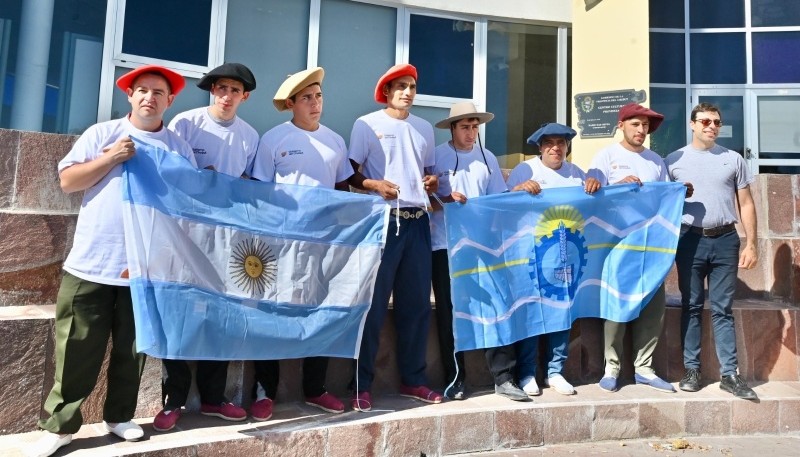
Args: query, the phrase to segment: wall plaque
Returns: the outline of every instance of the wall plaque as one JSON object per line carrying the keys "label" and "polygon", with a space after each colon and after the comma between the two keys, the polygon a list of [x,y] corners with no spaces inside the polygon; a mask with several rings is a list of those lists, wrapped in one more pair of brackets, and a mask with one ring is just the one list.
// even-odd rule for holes
{"label": "wall plaque", "polygon": [[631,102],[641,103],[646,101],[646,91],[642,90],[627,89],[623,90],[585,93],[575,95],[574,99],[579,119],[578,126],[581,138],[592,138],[613,137],[617,127],[617,116],[621,107]]}

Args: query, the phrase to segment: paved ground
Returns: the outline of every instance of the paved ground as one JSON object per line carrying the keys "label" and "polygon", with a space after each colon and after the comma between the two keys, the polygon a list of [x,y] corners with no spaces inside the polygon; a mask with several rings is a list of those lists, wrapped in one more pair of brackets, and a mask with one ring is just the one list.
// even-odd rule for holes
{"label": "paved ground", "polygon": [[639,457],[643,456],[662,457],[680,456],[731,457],[748,457],[752,456],[775,457],[800,456],[800,436],[727,436],[725,437],[692,437],[684,439],[660,440],[631,440],[608,442],[596,442],[545,446],[531,449],[504,451],[496,451],[473,454],[463,454],[464,456],[487,457],[527,457],[550,456],[594,456],[603,455],[619,457]]}

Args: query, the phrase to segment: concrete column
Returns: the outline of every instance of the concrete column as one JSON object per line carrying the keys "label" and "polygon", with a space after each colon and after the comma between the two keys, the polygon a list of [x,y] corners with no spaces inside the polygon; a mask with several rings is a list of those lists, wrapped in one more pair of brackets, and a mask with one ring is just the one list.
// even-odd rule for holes
{"label": "concrete column", "polygon": [[19,39],[14,86],[14,94],[10,125],[12,129],[37,131],[41,131],[42,126],[50,47],[50,43],[54,6],[54,0],[25,0],[21,15]]}

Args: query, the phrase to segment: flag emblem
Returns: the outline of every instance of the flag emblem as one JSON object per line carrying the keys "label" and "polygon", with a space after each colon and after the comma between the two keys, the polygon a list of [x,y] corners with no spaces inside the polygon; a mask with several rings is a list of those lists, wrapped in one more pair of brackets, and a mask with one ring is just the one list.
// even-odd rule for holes
{"label": "flag emblem", "polygon": [[266,290],[274,285],[277,272],[277,262],[268,244],[256,238],[246,238],[238,242],[232,250],[229,265],[229,275],[240,290],[253,296],[262,296]]}

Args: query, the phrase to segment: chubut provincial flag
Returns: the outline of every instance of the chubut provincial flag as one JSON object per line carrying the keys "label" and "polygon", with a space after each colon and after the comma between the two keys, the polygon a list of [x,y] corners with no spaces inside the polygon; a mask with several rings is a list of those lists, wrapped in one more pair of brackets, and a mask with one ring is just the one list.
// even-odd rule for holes
{"label": "chubut provincial flag", "polygon": [[456,351],[507,345],[527,337],[568,329],[577,317],[596,317],[624,323],[636,318],[663,282],[673,263],[678,241],[685,189],[682,184],[649,182],[640,186],[636,184],[609,186],[592,195],[586,195],[581,187],[549,188],[534,196],[526,192],[515,192],[472,198],[465,204],[445,204],[445,222],[448,242]]}
{"label": "chubut provincial flag", "polygon": [[377,197],[313,187],[274,184],[236,178],[206,170],[197,170],[180,156],[137,141],[137,155],[125,163],[123,187],[124,218],[130,282],[136,323],[137,350],[158,358],[216,360],[301,358],[312,355],[356,358],[384,243],[388,205]]}

